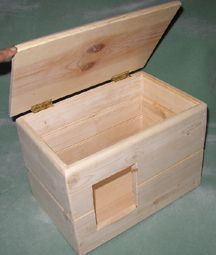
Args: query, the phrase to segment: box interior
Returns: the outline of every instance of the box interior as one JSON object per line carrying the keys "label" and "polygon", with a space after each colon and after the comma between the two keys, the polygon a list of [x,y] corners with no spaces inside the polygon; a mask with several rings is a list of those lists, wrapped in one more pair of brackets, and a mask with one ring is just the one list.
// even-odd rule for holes
{"label": "box interior", "polygon": [[118,142],[157,124],[180,113],[189,109],[199,103],[195,99],[164,83],[150,76],[147,76],[140,72],[125,80],[117,82],[112,82],[85,92],[56,104],[55,106],[35,114],[31,113],[23,117],[28,124],[57,155],[65,164],[70,164],[89,156]]}

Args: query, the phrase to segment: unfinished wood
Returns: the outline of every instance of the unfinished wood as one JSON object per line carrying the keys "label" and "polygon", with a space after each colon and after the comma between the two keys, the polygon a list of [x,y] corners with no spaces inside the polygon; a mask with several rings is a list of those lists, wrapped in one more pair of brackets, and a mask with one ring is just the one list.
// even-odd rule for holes
{"label": "unfinished wood", "polygon": [[[203,146],[205,127],[205,116],[206,106],[188,97],[187,109],[186,113],[176,115],[177,109],[169,110],[166,105],[157,104],[150,99],[146,99],[144,95],[145,90],[141,72],[119,83],[111,83],[107,86],[97,88],[76,97],[57,104],[53,107],[37,114],[30,114],[19,119],[18,124],[24,134],[24,139],[21,137],[27,167],[34,166],[35,174],[63,207],[67,210],[71,209],[74,219],[89,212],[92,208],[92,199],[86,194],[91,194],[88,178],[94,176],[93,183],[131,165],[136,164],[142,169],[149,169],[142,174],[138,174],[140,181],[148,178],[187,156]],[[160,86],[161,93],[170,94],[167,99],[175,101],[175,89],[170,89],[155,82],[150,84],[151,90]],[[52,155],[52,161],[59,170],[63,175],[50,171],[52,164],[44,164],[41,155],[47,151]],[[64,178],[66,164],[77,164],[82,158],[87,166],[80,162],[80,167],[68,169]],[[146,129],[159,122],[164,122],[151,131]],[[85,185],[75,191],[74,187],[80,184],[80,178]],[[185,95],[182,100],[181,93],[177,96],[179,104],[185,101]],[[87,157],[94,157],[96,164],[88,163]],[[85,198],[85,204],[78,202],[82,200],[81,193]],[[91,127],[90,123],[95,123],[97,128]],[[158,154],[158,149],[164,152]],[[42,140],[48,143],[49,148]],[[67,109],[63,115],[64,107]],[[69,195],[69,203],[66,199]],[[126,105],[131,102],[130,107]],[[108,158],[102,162],[104,157]],[[73,172],[78,172],[77,176]],[[57,154],[53,153],[56,149]],[[63,161],[59,160],[58,155]]]}
{"label": "unfinished wood", "polygon": [[136,117],[141,114],[142,107],[140,98],[136,96],[136,97],[127,98],[127,100],[118,103],[99,111],[93,115],[90,115],[88,118],[79,120],[80,121],[73,122],[63,128],[59,128],[42,136],[43,140],[57,153],[64,149],[66,149],[72,145],[74,146],[80,142],[98,134],[99,133],[104,131],[125,121]]}
{"label": "unfinished wood", "polygon": [[[171,110],[167,108],[167,104],[163,105],[153,102],[152,98],[148,99],[143,95],[149,91],[142,89],[146,85],[141,78],[142,72],[116,84],[111,82],[108,86],[98,88],[55,105],[54,107],[37,114],[20,118],[34,129],[57,154],[66,164],[74,163],[66,173],[67,191],[73,216],[75,219],[92,210],[91,185],[105,177],[111,175],[124,168],[137,163],[139,168],[144,170],[139,175],[138,181],[142,182],[178,161],[186,157],[195,151],[203,148],[206,118],[206,106],[198,101],[184,94],[178,92],[177,106]],[[37,176],[41,178],[43,183],[47,182],[47,188],[51,193],[52,189],[58,202],[64,205],[63,199],[64,195],[55,178],[42,166],[35,156],[31,156],[31,149],[25,147],[26,158],[33,158]],[[160,93],[167,94],[170,101],[175,101],[175,89],[158,82],[148,83],[149,90],[160,88]],[[96,120],[97,130],[88,126]],[[58,117],[64,116],[60,122],[62,126],[57,123]],[[178,105],[181,105],[182,113],[175,113],[180,109]],[[126,107],[129,100],[133,106]],[[80,203],[83,195],[85,203]],[[185,100],[190,101],[186,103],[187,109],[184,105]],[[159,126],[151,126],[160,122]],[[65,106],[66,112],[62,114]],[[77,189],[77,185],[82,185]],[[101,121],[100,117],[105,118]]]}
{"label": "unfinished wood", "polygon": [[197,187],[200,183],[203,153],[202,150],[192,155],[161,173],[145,183],[142,183],[138,188],[139,200],[137,209],[132,212],[126,217],[121,219],[113,224],[100,229],[96,231],[96,224],[94,220],[94,213],[93,211],[81,218],[74,221],[77,231],[77,239],[80,246],[80,251],[84,254],[93,249],[129,228],[172,202],[186,193]]}
{"label": "unfinished wood", "polygon": [[13,59],[12,64],[12,78],[10,94],[10,116],[17,115],[30,109],[34,105],[50,99],[54,100],[84,89],[91,86],[111,79],[112,76],[123,72],[136,70],[144,66],[161,37],[180,6],[180,1],[174,1],[172,2],[134,12],[98,22],[51,36],[31,41],[23,44],[17,45],[17,53]]}
{"label": "unfinished wood", "polygon": [[175,115],[176,114],[165,107],[155,103],[140,96],[136,97],[127,98],[127,100],[121,102],[113,105],[113,104],[108,107],[97,112],[95,114],[83,119],[81,119],[54,130],[41,136],[44,141],[57,153],[59,153],[63,150],[71,148],[68,147],[74,146],[83,141],[104,131],[120,124],[131,119],[135,118],[139,116],[143,118],[141,130],[142,130]]}
{"label": "unfinished wood", "polygon": [[65,128],[73,123],[75,124],[80,121],[83,121],[95,116],[104,110],[112,106],[132,100],[138,97],[142,94],[142,89],[140,86],[140,80],[142,76],[140,72],[139,72],[126,79],[117,83],[112,82],[106,85],[101,86],[76,96],[67,99],[57,103],[52,107],[36,114],[31,113],[26,115],[22,117],[39,135],[44,136],[57,130],[61,130]]}
{"label": "unfinished wood", "polygon": [[56,99],[77,92],[81,92],[55,104],[50,108],[35,114],[31,113],[17,119],[18,132],[30,182],[34,195],[69,242],[79,254],[83,255],[164,207],[200,184],[206,125],[207,106],[202,102],[144,72],[133,73],[123,80],[113,83],[113,76],[123,72],[129,73],[141,67],[145,64],[180,5],[178,0],[158,6],[127,14],[18,45],[18,52],[12,62],[12,79],[10,99],[10,112],[12,116],[27,110],[33,105],[49,99]]}
{"label": "unfinished wood", "polygon": [[31,169],[35,175],[41,182],[49,191],[67,212],[70,212],[70,206],[67,192],[66,188],[65,175],[64,177],[65,166],[54,153],[40,138],[26,123],[22,118],[17,120],[17,127],[20,141],[25,163],[27,169]]}
{"label": "unfinished wood", "polygon": [[104,131],[97,134],[91,137],[87,138],[81,142],[77,144],[73,145],[66,149],[59,152],[58,155],[61,160],[68,165],[85,158],[110,146],[124,139],[137,133],[142,131],[143,125],[143,120],[142,115],[135,117],[125,121]]}
{"label": "unfinished wood", "polygon": [[123,170],[122,170],[115,174],[97,183],[92,186],[93,192],[94,204],[94,208],[96,219],[97,225],[97,229],[104,227],[109,224],[113,224],[116,221],[124,217],[136,208],[136,192],[133,187],[136,187],[135,179],[136,180],[135,176],[135,172],[132,166],[128,168]]}
{"label": "unfinished wood", "polygon": [[[132,135],[134,131],[126,132],[127,122],[138,120],[131,127],[137,132],[149,127],[166,119],[175,115],[175,113],[164,106],[157,104],[153,101],[147,100],[144,97],[140,96],[139,97],[127,99],[129,101],[124,101],[104,109],[85,119],[80,120],[67,125],[63,128],[59,128],[43,135],[42,137],[47,144],[56,152],[65,163],[69,164],[75,161],[83,158],[124,138],[127,135]],[[108,142],[104,141],[102,148],[101,145],[103,137],[107,138]],[[113,136],[116,136],[116,139],[112,139]],[[97,145],[97,149],[93,148]],[[80,150],[82,153],[78,154]],[[83,151],[88,150],[86,153]],[[126,135],[123,135],[124,131]],[[88,146],[89,142],[91,146]]]}
{"label": "unfinished wood", "polygon": [[[201,104],[194,107],[189,110],[168,119],[162,123],[144,131],[134,135],[114,145],[71,165],[67,172],[67,180],[72,213],[75,219],[93,210],[93,203],[90,190],[92,185],[107,177],[117,173],[120,169],[124,169],[131,165],[137,164],[138,172],[138,184],[142,183],[167,168],[203,148],[205,137],[206,115],[206,106]],[[80,204],[81,199],[85,200],[85,204]]]}
{"label": "unfinished wood", "polygon": [[[126,105],[126,107],[121,109],[115,107],[116,111],[110,113],[108,117],[105,113],[102,119],[101,112],[99,114],[99,118],[92,117],[89,121],[82,121],[82,125],[71,125],[54,133],[50,133],[46,136],[43,137],[48,144],[59,156],[66,164],[70,164],[74,162],[82,159],[92,154],[116,143],[134,134],[142,131],[147,128],[151,127],[151,126],[175,115],[176,114],[165,107],[155,103],[147,101],[141,96],[137,101],[130,100],[130,105]],[[92,123],[93,120],[93,125],[87,125]],[[59,147],[59,151],[55,149]]]}
{"label": "unfinished wood", "polygon": [[[163,93],[166,91],[169,91],[169,96],[167,99],[172,95],[178,96],[177,97],[177,101],[179,106],[182,107],[181,109],[175,112],[178,112],[184,109],[186,110],[188,106],[193,105],[191,106],[196,105],[204,102],[181,90],[164,81],[159,79],[152,75],[148,73],[141,71],[140,74],[141,75],[144,82],[148,81],[147,82],[147,84],[146,89],[154,84],[156,84],[160,92],[159,92],[161,96],[167,96]],[[149,97],[153,100],[152,96],[154,97],[153,91],[150,89],[151,92]],[[161,102],[159,98],[158,97],[159,101],[157,102]],[[173,108],[175,109],[174,105]],[[162,103],[161,103],[162,105],[164,104]],[[183,97],[183,101],[182,99]]]}
{"label": "unfinished wood", "polygon": [[[143,141],[143,145],[138,145],[140,146],[137,153],[137,164],[144,170],[139,172],[139,176],[138,177],[139,183],[152,177],[157,174],[163,169],[168,168],[171,164],[183,159],[198,150],[202,149],[204,145],[205,139],[206,124],[207,112],[206,105],[202,104],[190,109],[187,113],[191,112],[191,116],[186,118],[180,118],[187,115],[185,112],[174,117],[180,121],[171,127],[162,129],[162,125],[158,124],[158,131],[152,136],[150,136]],[[170,121],[170,123],[172,119],[167,119],[166,121]]]}
{"label": "unfinished wood", "polygon": [[46,211],[49,216],[56,225],[61,233],[63,234],[65,238],[74,249],[78,252],[78,248],[77,244],[76,235],[73,225],[64,209],[61,206],[55,199],[48,191],[45,187],[34,174],[30,171],[28,171],[28,176],[33,194],[39,203],[42,208]]}
{"label": "unfinished wood", "polygon": [[[37,114],[31,114],[28,116],[24,117],[25,121],[38,133],[51,149],[55,151],[66,164],[70,164],[76,161],[84,158],[131,135],[135,132],[139,132],[169,118],[198,104],[199,102],[183,93],[175,93],[175,89],[171,88],[160,81],[148,81],[147,78],[143,79],[143,75],[141,71],[139,74],[134,75],[126,80],[118,83],[110,83],[109,86],[100,87],[73,98],[57,104],[53,107]],[[155,98],[156,97],[152,91],[159,94],[159,98],[163,96],[167,99],[162,102],[157,102]],[[134,122],[134,124],[129,125],[129,130],[127,125]],[[141,124],[141,118],[143,119]]]}
{"label": "unfinished wood", "polygon": [[151,100],[157,107],[157,105],[166,106],[169,110],[170,112],[179,113],[195,105],[200,103],[200,101],[185,93],[158,79],[153,76],[143,72],[140,73],[143,77],[143,93],[146,100]]}
{"label": "unfinished wood", "polygon": [[[47,136],[49,141],[50,141],[52,135],[56,137],[55,133],[61,132],[68,128],[68,126],[76,125],[80,122],[87,121],[96,117],[101,116],[103,112],[111,111],[112,107],[124,105],[131,102],[131,107],[136,107],[136,105],[132,106],[132,102],[137,98],[141,99],[143,96],[143,102],[140,102],[143,106],[144,111],[147,107],[149,112],[145,111],[145,116],[151,117],[151,115],[154,115],[152,121],[164,120],[164,119],[180,112],[189,109],[200,102],[182,92],[181,92],[156,79],[154,81],[152,76],[139,72],[124,80],[117,83],[113,82],[86,92],[63,101],[56,104],[52,107],[36,114],[28,114],[27,116],[23,117],[28,124],[40,135],[46,139]],[[160,98],[157,102],[154,94],[158,94],[158,98],[165,96],[167,100],[160,101]],[[148,76],[152,80],[148,81]],[[115,116],[113,113],[113,119]]]}

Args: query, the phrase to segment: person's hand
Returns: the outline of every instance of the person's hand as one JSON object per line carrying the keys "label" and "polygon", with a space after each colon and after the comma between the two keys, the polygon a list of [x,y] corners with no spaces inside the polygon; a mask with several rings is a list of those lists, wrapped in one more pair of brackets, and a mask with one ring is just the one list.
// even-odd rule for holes
{"label": "person's hand", "polygon": [[1,50],[0,51],[0,62],[2,62],[8,59],[9,59],[15,55],[17,51],[16,48],[6,48]]}

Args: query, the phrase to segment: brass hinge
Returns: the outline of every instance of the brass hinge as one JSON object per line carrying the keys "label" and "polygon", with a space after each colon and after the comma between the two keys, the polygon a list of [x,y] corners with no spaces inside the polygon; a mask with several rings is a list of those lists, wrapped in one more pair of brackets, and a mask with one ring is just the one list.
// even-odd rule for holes
{"label": "brass hinge", "polygon": [[128,78],[130,76],[130,72],[128,71],[126,71],[117,75],[115,75],[110,79],[115,82]]}
{"label": "brass hinge", "polygon": [[34,105],[31,107],[31,111],[34,113],[36,113],[43,110],[48,108],[52,106],[53,106],[53,104],[52,99],[45,101],[41,103]]}

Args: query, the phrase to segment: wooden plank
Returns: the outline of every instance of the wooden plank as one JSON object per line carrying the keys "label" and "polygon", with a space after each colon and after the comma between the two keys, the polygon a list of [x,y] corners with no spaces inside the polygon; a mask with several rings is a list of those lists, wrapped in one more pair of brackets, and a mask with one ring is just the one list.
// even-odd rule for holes
{"label": "wooden plank", "polygon": [[42,184],[40,182],[37,178],[31,171],[26,171],[28,172],[28,176],[31,186],[34,197],[36,198],[42,208],[44,209],[55,224],[59,230],[72,247],[78,252],[78,248],[76,238],[74,227],[67,214],[61,206]]}
{"label": "wooden plank", "polygon": [[[69,196],[73,217],[76,219],[90,212],[93,208],[93,203],[91,193],[92,185],[132,165],[137,165],[138,171],[138,184],[142,183],[160,172],[168,168],[174,164],[203,148],[205,138],[206,118],[206,105],[200,104],[189,110],[171,118],[157,125],[138,134],[132,136],[114,145],[71,165],[66,172],[66,176]],[[83,198],[86,203],[79,203]]]}
{"label": "wooden plank", "polygon": [[174,1],[161,5],[141,10],[98,22],[92,24],[53,35],[22,44],[16,46],[18,51],[12,62],[12,80],[10,94],[10,117],[26,111],[30,109],[32,105],[51,99],[57,99],[110,79],[114,75],[118,74],[127,70],[131,71],[136,70],[144,66],[167,27],[173,17],[180,6],[180,1]]}
{"label": "wooden plank", "polygon": [[202,164],[203,152],[199,151],[180,162],[148,181],[143,183],[138,187],[139,191],[138,205],[137,209],[133,211],[125,217],[115,222],[115,223],[100,229],[97,229],[94,212],[93,211],[78,219],[74,222],[77,232],[77,239],[80,246],[80,250],[84,253],[86,253],[126,230],[174,201],[186,193],[197,187],[200,183]]}
{"label": "wooden plank", "polygon": [[132,97],[124,101],[104,109],[85,119],[80,120],[72,123],[64,127],[54,130],[54,131],[44,135],[42,137],[47,144],[57,153],[69,147],[79,143],[108,129],[121,123],[129,119],[135,118],[136,116],[141,114],[142,107],[141,102],[141,96],[137,97]]}
{"label": "wooden plank", "polygon": [[162,106],[166,106],[167,109],[172,112],[177,113],[181,112],[190,108],[197,104],[202,103],[197,99],[196,99],[184,92],[174,87],[173,87],[169,84],[160,80],[153,76],[144,72],[142,72],[143,80],[143,93],[146,99],[148,99],[157,105],[158,104]]}
{"label": "wooden plank", "polygon": [[141,95],[142,91],[140,84],[142,76],[141,72],[138,72],[130,77],[117,83],[113,82],[96,88],[85,92],[79,95],[67,99],[57,103],[52,107],[36,114],[32,113],[22,116],[25,120],[38,134],[43,136],[54,131],[58,129],[62,129],[73,123],[84,120],[88,119],[96,115],[105,109],[115,105],[119,103],[123,103]]}
{"label": "wooden plank", "polygon": [[59,152],[58,155],[64,163],[69,165],[87,157],[95,154],[95,153],[107,148],[108,147],[115,144],[120,141],[139,132],[141,132],[143,128],[143,120],[142,115],[140,115],[120,123],[119,124],[108,129],[95,135],[96,136],[89,137],[77,144],[75,144]]}
{"label": "wooden plank", "polygon": [[68,198],[67,190],[66,185],[64,173],[66,167],[62,162],[55,154],[40,138],[25,122],[21,117],[17,121],[17,125],[20,142],[26,167],[32,170],[35,175],[40,181],[48,190],[55,198],[62,207],[68,212],[70,212],[70,204]]}

